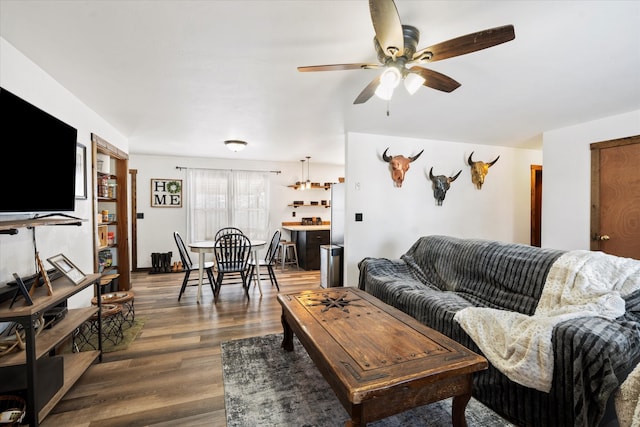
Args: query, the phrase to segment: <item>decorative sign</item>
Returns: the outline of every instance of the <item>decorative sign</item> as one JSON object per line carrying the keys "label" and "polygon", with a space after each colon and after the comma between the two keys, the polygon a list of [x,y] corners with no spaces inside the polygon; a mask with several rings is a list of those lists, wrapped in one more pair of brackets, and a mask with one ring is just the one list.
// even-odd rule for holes
{"label": "decorative sign", "polygon": [[151,207],[182,207],[182,180],[176,179],[151,179]]}

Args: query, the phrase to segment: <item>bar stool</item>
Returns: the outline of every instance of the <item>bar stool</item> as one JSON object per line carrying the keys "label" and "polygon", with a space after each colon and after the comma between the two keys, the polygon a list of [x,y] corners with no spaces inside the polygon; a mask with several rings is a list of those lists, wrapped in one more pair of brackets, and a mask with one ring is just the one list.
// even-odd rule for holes
{"label": "bar stool", "polygon": [[281,261],[281,270],[284,270],[285,265],[295,265],[299,271],[299,268],[297,250],[295,242],[287,241],[280,241],[279,246],[279,257]]}

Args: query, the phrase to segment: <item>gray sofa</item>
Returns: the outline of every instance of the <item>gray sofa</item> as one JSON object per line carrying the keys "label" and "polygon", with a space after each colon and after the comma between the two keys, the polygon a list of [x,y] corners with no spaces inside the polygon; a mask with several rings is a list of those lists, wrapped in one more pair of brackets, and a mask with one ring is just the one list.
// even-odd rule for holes
{"label": "gray sofa", "polygon": [[[462,239],[445,236],[426,236],[419,239],[400,259],[366,258],[360,262],[359,288],[373,295],[482,355],[478,346],[454,319],[455,313],[464,308],[474,306],[516,311],[530,316],[535,312],[550,269],[564,251],[484,240]],[[626,313],[612,321],[597,316],[564,321],[554,326],[552,334],[553,362],[554,366],[551,390],[547,393],[515,383],[490,363],[489,369],[474,376],[474,397],[519,426],[592,426],[617,425],[612,402],[613,393],[640,360],[640,290],[624,296]]]}

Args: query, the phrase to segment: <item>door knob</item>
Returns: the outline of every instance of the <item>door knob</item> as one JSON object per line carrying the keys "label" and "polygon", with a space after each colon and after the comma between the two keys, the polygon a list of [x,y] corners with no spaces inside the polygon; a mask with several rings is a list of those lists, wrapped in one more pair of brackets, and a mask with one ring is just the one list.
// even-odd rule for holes
{"label": "door knob", "polygon": [[594,236],[594,240],[599,241],[606,241],[610,240],[610,236],[606,235],[607,234],[603,235],[595,234]]}

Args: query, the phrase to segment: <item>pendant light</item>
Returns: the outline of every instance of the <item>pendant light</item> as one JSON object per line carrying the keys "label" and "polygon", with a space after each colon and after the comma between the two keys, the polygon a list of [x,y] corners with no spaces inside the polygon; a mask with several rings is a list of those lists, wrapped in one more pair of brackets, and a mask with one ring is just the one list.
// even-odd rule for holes
{"label": "pendant light", "polygon": [[303,190],[305,189],[304,174],[304,164],[305,160],[303,159],[300,160],[301,164],[301,169],[300,184],[298,187],[299,190]]}
{"label": "pendant light", "polygon": [[308,166],[306,185],[306,189],[311,189],[311,184],[309,170],[310,160],[310,156],[306,156],[307,162],[307,168]]}

